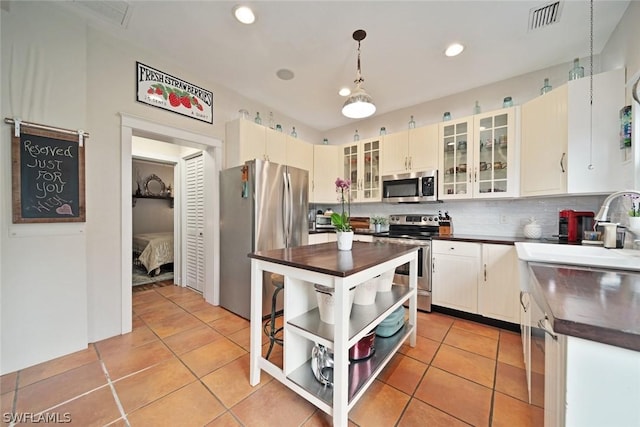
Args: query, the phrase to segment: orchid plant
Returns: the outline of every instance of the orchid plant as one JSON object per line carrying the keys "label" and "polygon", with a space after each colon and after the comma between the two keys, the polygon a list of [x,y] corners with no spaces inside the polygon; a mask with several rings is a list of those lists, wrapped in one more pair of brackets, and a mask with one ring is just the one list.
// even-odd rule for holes
{"label": "orchid plant", "polygon": [[[337,231],[347,232],[352,230],[350,224],[349,217],[350,219],[350,191],[351,181],[348,179],[344,180],[338,177],[335,182],[336,192],[339,193],[339,199],[342,209],[342,213],[333,213],[331,216],[332,225],[335,227]],[[347,208],[345,211],[345,202],[347,204]]]}

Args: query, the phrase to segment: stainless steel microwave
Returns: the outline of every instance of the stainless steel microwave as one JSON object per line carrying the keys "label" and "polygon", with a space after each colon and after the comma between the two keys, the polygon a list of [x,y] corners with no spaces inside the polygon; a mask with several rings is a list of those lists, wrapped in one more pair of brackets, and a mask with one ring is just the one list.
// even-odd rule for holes
{"label": "stainless steel microwave", "polygon": [[392,203],[415,203],[434,202],[438,201],[437,187],[438,189],[437,176],[438,178],[437,170],[427,170],[429,171],[415,172],[403,174],[388,175],[382,177],[382,196],[383,202]]}

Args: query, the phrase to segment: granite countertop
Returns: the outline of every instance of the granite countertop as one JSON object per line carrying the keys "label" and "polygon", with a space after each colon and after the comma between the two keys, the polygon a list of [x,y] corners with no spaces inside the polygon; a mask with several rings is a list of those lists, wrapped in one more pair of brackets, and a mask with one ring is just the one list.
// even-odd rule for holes
{"label": "granite countertop", "polygon": [[557,333],[620,347],[640,352],[640,273],[617,270],[608,270],[585,267],[561,267],[553,264],[529,263],[537,283],[535,291],[539,291],[542,298],[543,309],[547,314],[555,332]]}
{"label": "granite countertop", "polygon": [[337,251],[335,242],[255,252],[248,255],[249,257],[275,263],[334,276],[345,277],[367,269],[405,254],[418,250],[418,246],[401,245],[381,242],[377,243],[353,242],[352,251]]}

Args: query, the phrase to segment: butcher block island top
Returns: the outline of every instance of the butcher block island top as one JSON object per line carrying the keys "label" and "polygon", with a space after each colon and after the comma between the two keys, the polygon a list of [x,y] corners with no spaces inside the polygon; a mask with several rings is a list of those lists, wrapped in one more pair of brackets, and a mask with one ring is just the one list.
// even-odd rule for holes
{"label": "butcher block island top", "polygon": [[402,245],[379,242],[353,242],[352,251],[338,251],[335,242],[320,244],[255,252],[247,256],[253,258],[334,276],[345,277],[364,270],[397,257],[418,250],[407,245]]}
{"label": "butcher block island top", "polygon": [[[347,426],[349,412],[404,342],[408,340],[410,346],[416,346],[418,247],[380,242],[354,242],[351,251],[339,251],[335,242],[256,252],[248,255],[251,259],[251,349],[250,382],[253,386],[259,384],[261,371],[264,371],[332,417],[334,426]],[[284,340],[281,366],[264,357],[262,345],[262,300],[263,290],[265,273],[276,273],[284,276],[284,302],[283,316]],[[349,361],[348,349],[369,333],[390,314],[407,302],[409,303],[408,318],[401,330],[389,338],[376,337],[374,354],[366,361]],[[349,304],[349,290],[409,262],[409,287],[395,286],[388,292],[378,292],[372,305]],[[311,354],[315,345],[323,345],[333,354],[333,386],[324,386],[315,379],[312,369]],[[320,321],[314,283],[333,288],[334,325]]]}

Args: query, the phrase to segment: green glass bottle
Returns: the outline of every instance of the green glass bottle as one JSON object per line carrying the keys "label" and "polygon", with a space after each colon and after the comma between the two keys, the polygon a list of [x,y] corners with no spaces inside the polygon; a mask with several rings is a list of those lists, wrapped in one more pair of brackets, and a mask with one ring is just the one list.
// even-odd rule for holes
{"label": "green glass bottle", "polygon": [[574,80],[585,77],[584,76],[584,67],[580,66],[579,62],[579,58],[575,58],[573,62],[573,67],[569,72],[569,81]]}

